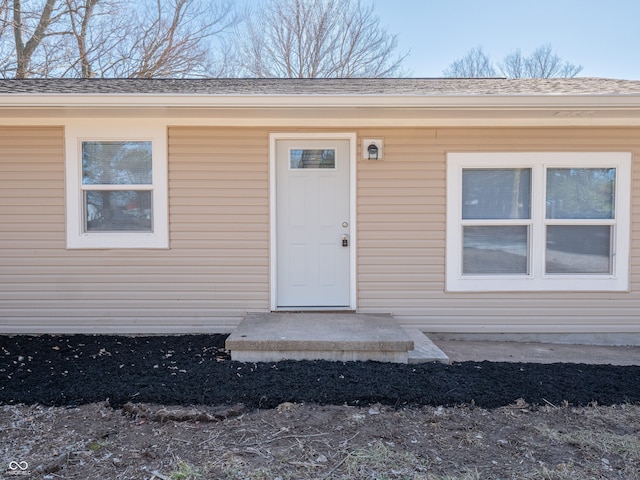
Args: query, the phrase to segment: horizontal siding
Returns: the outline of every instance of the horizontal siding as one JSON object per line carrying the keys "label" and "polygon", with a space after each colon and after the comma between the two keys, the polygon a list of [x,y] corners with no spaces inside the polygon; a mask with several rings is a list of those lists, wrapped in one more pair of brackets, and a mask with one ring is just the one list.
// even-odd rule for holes
{"label": "horizontal siding", "polygon": [[45,310],[51,305],[42,293],[42,288],[56,290],[47,297],[55,302],[59,288],[54,280],[41,280],[42,267],[38,264],[41,258],[65,257],[64,177],[64,142],[63,129],[54,127],[1,127],[0,132],[0,332],[9,333],[34,330],[34,326],[53,322]]}
{"label": "horizontal siding", "polygon": [[263,311],[269,308],[268,132],[243,129],[169,128],[169,190],[170,248],[166,250],[65,250],[64,135],[62,128],[0,128],[0,299],[0,329],[5,332],[89,332],[112,331],[130,333],[206,331],[210,332],[229,331],[249,311]]}
{"label": "horizontal siding", "polygon": [[[265,130],[179,127],[169,129],[170,227],[172,259],[177,261],[172,270],[173,283],[199,284],[196,294],[191,290],[188,304],[197,311],[207,304],[213,310],[222,315],[221,319],[227,321],[228,311],[236,312],[235,324],[249,311],[266,311],[269,307],[269,221],[268,134]],[[190,265],[186,271],[183,265]]]}
{"label": "horizontal siding", "polygon": [[[399,129],[373,129],[360,132],[362,136],[385,139],[384,159],[377,162],[358,162],[358,221],[359,237],[358,290],[360,311],[393,313],[403,324],[434,332],[640,332],[640,159],[640,128],[426,128],[408,131]],[[570,292],[466,294],[445,292],[445,229],[446,153],[457,151],[630,151],[634,153],[632,210],[631,283],[630,293],[574,293]]]}
{"label": "horizontal siding", "polygon": [[[22,254],[25,262],[32,262],[31,258],[35,252],[43,249],[51,251],[65,249],[64,208],[64,170],[63,153],[64,143],[62,127],[1,127],[0,132],[0,278],[0,292],[3,286],[12,283],[12,279],[6,276],[7,264],[13,261]],[[3,307],[0,303],[0,316]]]}
{"label": "horizontal siding", "polygon": [[[369,128],[355,131],[359,138],[384,138],[384,160],[357,162],[357,299],[360,312],[392,312],[404,324],[435,332],[640,332],[640,128]],[[247,311],[266,311],[269,307],[269,130],[260,128],[176,127],[169,128],[169,188],[170,248],[166,250],[65,250],[64,133],[61,127],[1,127],[0,132],[0,329],[5,332],[150,332],[229,331]],[[445,293],[446,152],[460,151],[536,151],[633,151],[636,159],[633,168],[631,267],[631,292],[614,293]]]}
{"label": "horizontal siding", "polygon": [[362,136],[384,137],[384,158],[380,162],[362,161],[358,163],[358,283],[359,310],[367,312],[385,312],[400,313],[412,308],[424,308],[427,291],[442,291],[444,274],[444,250],[445,246],[444,227],[446,210],[444,202],[445,193],[444,156],[436,148],[436,129],[401,130],[361,131]]}

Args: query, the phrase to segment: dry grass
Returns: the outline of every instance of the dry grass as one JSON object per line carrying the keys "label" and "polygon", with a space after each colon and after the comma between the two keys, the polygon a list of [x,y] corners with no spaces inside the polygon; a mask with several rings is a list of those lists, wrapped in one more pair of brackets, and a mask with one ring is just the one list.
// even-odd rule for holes
{"label": "dry grass", "polygon": [[[215,479],[236,480],[375,480],[471,480],[488,479],[517,480],[640,479],[640,405],[625,405],[606,407],[534,407],[518,401],[515,405],[493,410],[465,407],[430,407],[396,410],[379,406],[364,408],[294,404],[283,404],[279,409],[252,411],[219,422],[193,409],[172,409],[179,421],[165,417],[137,416],[99,403],[70,409],[33,406],[0,406],[0,457],[7,462],[28,462],[30,478],[104,479],[185,480]],[[9,463],[0,468],[0,475],[9,478]]]}

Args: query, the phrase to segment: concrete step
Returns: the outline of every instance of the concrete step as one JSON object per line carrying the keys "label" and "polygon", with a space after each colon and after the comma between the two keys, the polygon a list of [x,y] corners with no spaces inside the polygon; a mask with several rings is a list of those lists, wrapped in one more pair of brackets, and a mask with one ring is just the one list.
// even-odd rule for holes
{"label": "concrete step", "polygon": [[[232,360],[243,362],[272,362],[286,360],[377,361],[403,363],[434,360],[418,360],[425,358],[420,352],[427,351],[423,348],[424,340],[414,332],[409,333],[399,326],[391,315],[315,312],[295,313],[285,312],[276,312],[247,315],[226,341],[226,348],[231,351]],[[413,339],[414,335],[418,342],[418,347]]]}
{"label": "concrete step", "polygon": [[414,343],[414,348],[408,352],[408,363],[412,364],[438,362],[447,364],[451,363],[449,357],[437,346],[422,332],[416,328],[405,328],[405,330]]}

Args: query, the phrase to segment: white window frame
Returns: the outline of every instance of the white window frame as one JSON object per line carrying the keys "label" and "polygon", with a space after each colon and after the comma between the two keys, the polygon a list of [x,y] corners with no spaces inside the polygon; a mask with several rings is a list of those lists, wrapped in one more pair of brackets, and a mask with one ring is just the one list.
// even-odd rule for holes
{"label": "white window frame", "polygon": [[[66,178],[67,248],[72,249],[160,249],[169,247],[168,214],[167,131],[166,125],[149,121],[142,125],[138,122],[127,119],[104,120],[84,119],[81,121],[71,122],[65,126]],[[150,141],[152,145],[152,186],[143,188],[152,192],[152,232],[115,231],[111,232],[85,232],[82,179],[82,143],[86,141]]]}
{"label": "white window frame", "polygon": [[[447,153],[447,222],[446,285],[447,291],[456,292],[513,291],[628,291],[629,285],[630,215],[631,197],[631,172],[632,156],[630,152],[486,152],[470,153]],[[529,273],[521,275],[462,275],[463,235],[462,204],[462,171],[468,168],[530,168],[532,173],[531,204],[531,220],[502,221],[520,224],[530,223],[529,250]],[[609,222],[613,226],[612,245],[612,274],[545,274],[545,225],[585,224],[574,220],[557,220],[547,221],[545,217],[546,189],[546,168],[616,168],[615,220]]]}

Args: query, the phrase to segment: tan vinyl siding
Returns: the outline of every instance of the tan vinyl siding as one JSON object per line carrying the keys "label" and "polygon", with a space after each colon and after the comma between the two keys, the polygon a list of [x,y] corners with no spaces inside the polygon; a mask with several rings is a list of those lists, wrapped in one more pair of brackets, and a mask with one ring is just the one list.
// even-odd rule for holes
{"label": "tan vinyl siding", "polygon": [[[640,332],[640,128],[353,128],[359,138],[384,138],[384,159],[377,161],[362,160],[358,144],[357,177],[357,301],[360,312],[391,312],[404,324],[436,332]],[[168,128],[170,248],[165,250],[67,250],[65,238],[65,183],[64,132],[63,127],[0,127],[0,331],[5,332],[96,332],[147,333],[158,332],[229,331],[247,311],[268,311],[270,290],[269,237],[269,128],[172,127]],[[611,293],[445,293],[446,153],[465,151],[633,151],[632,209],[630,292]],[[279,127],[278,132],[301,131]]]}
{"label": "tan vinyl siding", "polygon": [[148,333],[158,332],[229,331],[247,311],[265,311],[269,308],[268,215],[268,135],[265,131],[200,128],[169,128],[169,158],[170,250],[65,250],[64,132],[62,128],[0,128],[0,310],[0,329],[4,332],[115,332]]}
{"label": "tan vinyl siding", "polygon": [[173,127],[169,131],[170,233],[172,257],[182,281],[199,286],[206,293],[200,300],[209,307],[208,316],[235,314],[234,324],[249,311],[265,311],[269,309],[269,221],[268,134],[265,130]]}
{"label": "tan vinyl siding", "polygon": [[[426,128],[413,130],[391,129],[373,129],[359,132],[369,138],[383,137],[385,142],[384,161],[359,161],[358,184],[359,271],[358,276],[359,309],[366,312],[380,311],[393,313],[403,324],[417,326],[428,332],[640,332],[640,156],[640,128]],[[630,293],[605,293],[540,292],[534,293],[445,293],[445,225],[446,153],[463,151],[630,151],[634,153],[632,196],[632,228]]]}
{"label": "tan vinyl siding", "polygon": [[358,291],[360,310],[369,312],[378,311],[397,313],[417,308],[424,308],[428,292],[442,291],[444,276],[444,262],[445,180],[442,154],[434,150],[436,129],[395,130],[367,131],[360,134],[373,138],[384,137],[384,159],[380,161],[360,161],[358,167]]}
{"label": "tan vinyl siding", "polygon": [[35,320],[47,299],[55,301],[57,273],[46,279],[49,269],[41,264],[42,259],[60,258],[64,256],[65,242],[64,171],[63,150],[64,146],[63,129],[54,127],[1,127],[0,132],[0,329],[5,332],[19,331],[23,322],[27,325],[26,330],[32,329],[32,323],[42,323],[41,319]]}

